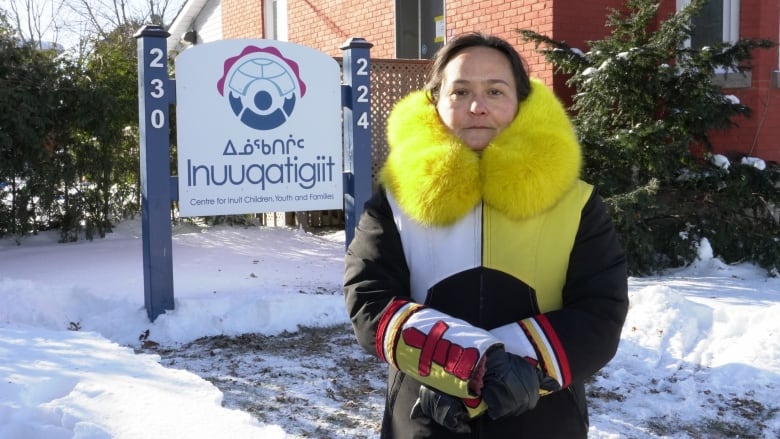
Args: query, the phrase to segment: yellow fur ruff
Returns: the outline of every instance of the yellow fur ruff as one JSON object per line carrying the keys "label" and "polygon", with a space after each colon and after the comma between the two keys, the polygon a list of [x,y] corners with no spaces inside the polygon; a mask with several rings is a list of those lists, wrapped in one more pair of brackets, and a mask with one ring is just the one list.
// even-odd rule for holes
{"label": "yellow fur ruff", "polygon": [[532,80],[532,91],[528,98],[520,104],[518,114],[511,124],[495,138],[480,156],[466,146],[448,130],[439,118],[434,104],[430,102],[423,91],[414,92],[401,100],[394,106],[388,118],[387,135],[390,152],[380,174],[380,181],[394,197],[409,216],[422,224],[440,226],[452,224],[465,215],[481,201],[493,207],[513,219],[523,219],[539,214],[553,206],[572,186],[578,180],[582,160],[580,147],[566,111],[550,89],[537,80]]}

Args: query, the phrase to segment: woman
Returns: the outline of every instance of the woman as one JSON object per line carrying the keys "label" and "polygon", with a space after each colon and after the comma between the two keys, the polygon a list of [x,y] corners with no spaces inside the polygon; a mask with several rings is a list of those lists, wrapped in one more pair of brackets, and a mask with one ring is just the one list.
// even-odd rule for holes
{"label": "woman", "polygon": [[387,136],[390,152],[380,175],[381,188],[367,203],[347,252],[344,286],[347,306],[359,344],[389,364],[387,402],[381,431],[384,438],[585,438],[589,429],[583,381],[604,366],[615,354],[628,305],[625,257],[602,200],[593,188],[579,179],[582,152],[563,106],[543,84],[529,79],[519,55],[505,40],[472,32],[454,39],[437,53],[425,90],[412,93],[397,103],[389,115]]}

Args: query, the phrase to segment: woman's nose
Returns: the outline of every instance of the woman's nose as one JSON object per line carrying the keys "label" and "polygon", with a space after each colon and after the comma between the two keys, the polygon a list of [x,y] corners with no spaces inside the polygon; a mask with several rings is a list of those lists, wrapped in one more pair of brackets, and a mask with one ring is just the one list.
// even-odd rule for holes
{"label": "woman's nose", "polygon": [[479,97],[475,97],[471,103],[470,107],[470,111],[475,114],[481,115],[487,113],[487,107],[485,104],[484,100]]}

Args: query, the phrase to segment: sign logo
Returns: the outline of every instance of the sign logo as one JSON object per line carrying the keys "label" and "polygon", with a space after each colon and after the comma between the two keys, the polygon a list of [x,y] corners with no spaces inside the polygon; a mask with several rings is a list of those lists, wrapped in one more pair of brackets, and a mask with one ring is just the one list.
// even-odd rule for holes
{"label": "sign logo", "polygon": [[245,126],[258,130],[265,131],[274,129],[285,123],[291,116],[298,100],[306,94],[306,86],[300,77],[298,64],[282,55],[279,50],[274,47],[261,48],[254,46],[246,46],[239,55],[224,60],[224,73],[216,85],[221,96],[226,97],[233,112]]}

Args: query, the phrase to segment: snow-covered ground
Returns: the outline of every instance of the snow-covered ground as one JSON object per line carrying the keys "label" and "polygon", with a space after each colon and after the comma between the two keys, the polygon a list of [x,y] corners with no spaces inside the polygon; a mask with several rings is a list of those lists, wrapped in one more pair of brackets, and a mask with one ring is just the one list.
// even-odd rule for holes
{"label": "snow-covered ground", "polygon": [[[382,407],[384,367],[353,343],[341,293],[344,246],[344,232],[320,236],[284,228],[183,226],[175,230],[173,255],[176,308],[149,323],[144,306],[140,222],[128,220],[102,241],[56,244],[57,234],[44,234],[19,240],[0,240],[0,437],[10,439],[197,438],[375,438]],[[589,383],[591,438],[647,438],[780,437],[780,280],[751,265],[724,265],[705,241],[694,265],[656,277],[630,279],[631,306],[617,356]]]}

